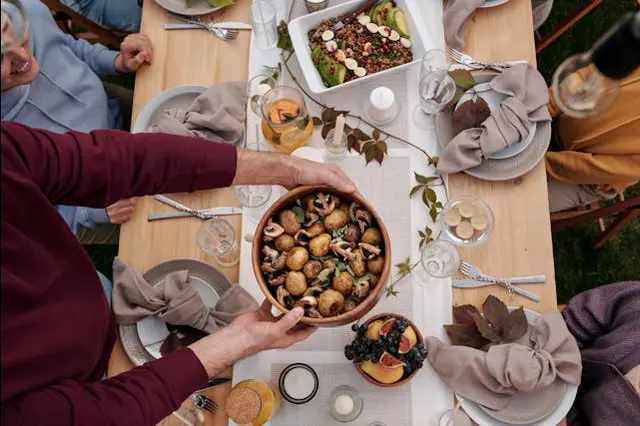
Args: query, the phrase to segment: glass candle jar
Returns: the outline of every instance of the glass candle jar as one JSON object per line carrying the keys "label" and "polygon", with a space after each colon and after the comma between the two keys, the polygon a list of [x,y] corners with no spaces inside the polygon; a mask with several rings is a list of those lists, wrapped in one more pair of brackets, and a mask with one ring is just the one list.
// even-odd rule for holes
{"label": "glass candle jar", "polygon": [[258,380],[251,379],[242,381],[235,385],[227,397],[225,404],[225,409],[227,414],[231,420],[240,425],[260,426],[265,424],[271,418],[276,414],[280,407],[280,397],[277,391],[273,390],[265,383]]}

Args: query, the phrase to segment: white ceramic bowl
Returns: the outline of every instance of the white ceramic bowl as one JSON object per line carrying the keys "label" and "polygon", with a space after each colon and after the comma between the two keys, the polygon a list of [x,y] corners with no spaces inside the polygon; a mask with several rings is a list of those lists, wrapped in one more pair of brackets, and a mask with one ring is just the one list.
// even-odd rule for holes
{"label": "white ceramic bowl", "polygon": [[419,8],[415,2],[420,0],[396,0],[396,5],[403,10],[407,20],[411,43],[412,41],[413,62],[360,78],[329,88],[323,84],[321,77],[312,60],[309,45],[308,32],[320,25],[322,21],[342,16],[356,9],[362,4],[362,0],[352,0],[318,12],[304,15],[291,21],[288,26],[289,32],[296,55],[310,90],[316,94],[328,93],[354,86],[376,78],[383,79],[394,73],[405,70],[413,64],[419,62],[426,51],[434,46],[422,19]]}
{"label": "white ceramic bowl", "polygon": [[208,87],[202,86],[190,86],[179,86],[166,90],[155,97],[147,104],[144,107],[139,114],[132,128],[131,133],[142,133],[147,132],[150,127],[158,122],[167,109],[176,108],[185,109]]}

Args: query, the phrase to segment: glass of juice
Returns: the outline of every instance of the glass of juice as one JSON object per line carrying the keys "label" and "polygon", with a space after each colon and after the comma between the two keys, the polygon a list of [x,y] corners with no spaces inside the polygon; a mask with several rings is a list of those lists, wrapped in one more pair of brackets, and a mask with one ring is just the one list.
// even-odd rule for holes
{"label": "glass of juice", "polygon": [[261,102],[262,122],[262,131],[266,141],[275,149],[281,152],[289,154],[296,149],[306,145],[313,132],[313,122],[306,107],[303,94],[297,89],[287,86],[276,86],[264,95]]}

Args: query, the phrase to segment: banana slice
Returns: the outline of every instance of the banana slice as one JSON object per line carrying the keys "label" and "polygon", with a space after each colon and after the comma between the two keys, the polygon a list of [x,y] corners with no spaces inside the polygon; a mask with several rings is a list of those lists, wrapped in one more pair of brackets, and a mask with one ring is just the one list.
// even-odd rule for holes
{"label": "banana slice", "polygon": [[462,218],[456,207],[453,207],[444,213],[444,217],[445,223],[449,226],[453,227],[458,226],[461,222]]}
{"label": "banana slice", "polygon": [[463,218],[471,218],[474,214],[474,207],[471,203],[467,202],[463,202],[456,205],[457,208],[460,214]]}
{"label": "banana slice", "polygon": [[397,41],[401,38],[398,32],[394,30],[391,30],[389,37],[390,40],[393,41]]}
{"label": "banana slice", "polygon": [[365,26],[371,22],[371,18],[367,15],[363,15],[365,14],[358,16],[358,21],[361,25]]}
{"label": "banana slice", "polygon": [[474,231],[473,227],[470,222],[462,221],[456,228],[455,232],[460,238],[465,240],[470,239],[473,235]]}
{"label": "banana slice", "polygon": [[357,61],[351,58],[347,58],[344,62],[344,64],[348,70],[354,71],[357,67],[358,69],[358,65]]}
{"label": "banana slice", "polygon": [[400,41],[403,47],[407,48],[408,49],[410,48],[412,44],[410,40],[406,38],[401,38]]}
{"label": "banana slice", "polygon": [[487,227],[488,223],[488,220],[486,215],[474,215],[471,219],[470,223],[472,227],[476,230],[480,231],[484,231]]}
{"label": "banana slice", "polygon": [[378,25],[372,22],[370,22],[370,23],[366,25],[367,30],[372,33],[377,33],[379,28]]}
{"label": "banana slice", "polygon": [[345,61],[346,57],[346,55],[344,51],[342,50],[337,50],[335,54],[335,58],[340,62],[341,62]]}
{"label": "banana slice", "polygon": [[334,52],[338,50],[338,46],[336,42],[332,40],[325,43],[325,47],[328,52]]}
{"label": "banana slice", "polygon": [[364,77],[367,73],[366,69],[362,67],[358,67],[354,70],[354,74],[358,77]]}
{"label": "banana slice", "polygon": [[322,40],[326,42],[332,40],[334,37],[334,32],[330,30],[325,30],[322,34]]}

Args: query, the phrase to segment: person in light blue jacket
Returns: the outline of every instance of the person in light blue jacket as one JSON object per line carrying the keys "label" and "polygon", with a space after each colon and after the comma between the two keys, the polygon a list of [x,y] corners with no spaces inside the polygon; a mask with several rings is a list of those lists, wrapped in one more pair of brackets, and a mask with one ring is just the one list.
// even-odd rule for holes
{"label": "person in light blue jacket", "polygon": [[[121,52],[112,51],[99,44],[93,45],[83,40],[76,40],[70,35],[64,34],[56,25],[47,7],[38,0],[21,0],[29,22],[29,34],[18,48],[2,55],[1,104],[1,118],[34,127],[61,133],[72,131],[88,132],[101,129],[121,129],[123,120],[120,100],[115,96],[109,96],[101,79],[106,76],[135,71],[144,63],[151,63],[153,51],[149,38],[140,34],[129,35],[120,46]],[[101,225],[124,223],[132,216],[135,199],[120,201],[104,210],[70,206],[58,206],[58,211],[83,243],[117,243],[117,227]],[[11,35],[11,24],[3,13],[2,34],[3,40]]]}
{"label": "person in light blue jacket", "polygon": [[139,32],[142,10],[137,0],[61,0],[61,3],[82,15],[92,21],[108,29],[132,33]]}

